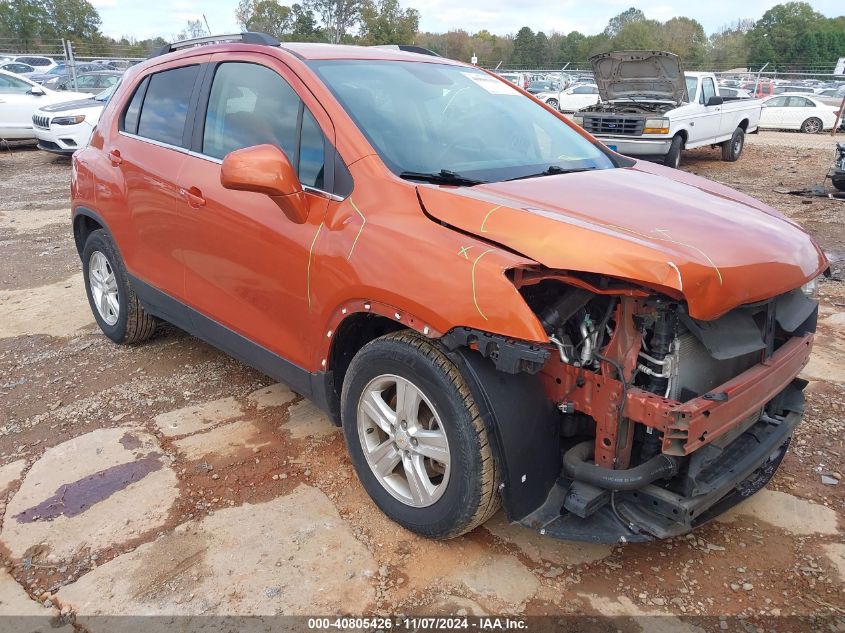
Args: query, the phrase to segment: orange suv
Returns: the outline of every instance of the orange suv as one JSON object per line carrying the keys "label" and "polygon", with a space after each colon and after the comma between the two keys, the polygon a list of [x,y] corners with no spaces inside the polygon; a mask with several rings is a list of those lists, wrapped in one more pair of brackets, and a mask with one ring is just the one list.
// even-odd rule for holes
{"label": "orange suv", "polygon": [[256,33],[169,45],[127,73],[103,113],[89,146],[73,155],[72,224],[93,312],[104,333],[116,343],[135,344],[151,336],[159,319],[168,321],[279,380],[318,404],[343,430],[352,464],[372,500],[393,520],[423,536],[451,538],[482,524],[502,503],[510,519],[562,538],[612,542],[660,538],[688,531],[763,487],[781,461],[803,409],[801,370],[809,357],[818,310],[812,289],[829,264],[808,235],[774,209],[718,183],[617,154],[524,91],[476,67],[407,49],[284,43]]}

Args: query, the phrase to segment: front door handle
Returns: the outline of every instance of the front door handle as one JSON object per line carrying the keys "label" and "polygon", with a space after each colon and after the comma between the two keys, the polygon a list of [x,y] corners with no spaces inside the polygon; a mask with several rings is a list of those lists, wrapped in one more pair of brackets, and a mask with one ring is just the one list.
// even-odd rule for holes
{"label": "front door handle", "polygon": [[113,166],[119,166],[123,161],[119,150],[116,149],[109,152],[108,157]]}
{"label": "front door handle", "polygon": [[193,208],[200,208],[206,206],[206,201],[202,196],[202,192],[196,187],[192,187],[189,189],[182,189],[181,192],[183,196],[187,201],[189,206]]}

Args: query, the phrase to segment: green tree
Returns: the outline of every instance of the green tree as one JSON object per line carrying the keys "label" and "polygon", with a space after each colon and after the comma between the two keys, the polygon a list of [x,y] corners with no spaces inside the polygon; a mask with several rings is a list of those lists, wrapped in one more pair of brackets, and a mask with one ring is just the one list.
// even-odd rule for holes
{"label": "green tree", "polygon": [[675,17],[664,23],[659,29],[658,37],[661,48],[679,55],[685,66],[700,66],[704,64],[707,52],[707,37],[701,24],[695,20],[685,17]]}
{"label": "green tree", "polygon": [[288,39],[295,41],[301,41],[308,42],[325,41],[325,34],[319,27],[313,11],[305,5],[296,3],[291,6],[291,31]]}
{"label": "green tree", "polygon": [[742,29],[738,23],[737,25],[723,27],[721,31],[713,34],[709,39],[707,60],[709,65],[716,70],[724,70],[747,67],[748,62],[749,44],[747,37],[747,31]]}
{"label": "green tree", "polygon": [[292,12],[291,7],[282,5],[276,0],[242,0],[236,12],[236,17],[240,25],[246,30],[266,33],[282,40],[290,30],[292,23]]}
{"label": "green tree", "polygon": [[309,6],[320,19],[327,39],[331,43],[340,43],[352,27],[359,21],[363,0],[310,0]]}
{"label": "green tree", "polygon": [[549,49],[549,38],[541,31],[535,35],[535,51],[534,56],[535,64],[539,67],[545,67],[551,63],[552,59],[551,51]]}
{"label": "green tree", "polygon": [[9,33],[20,42],[19,47],[28,48],[43,34],[43,28],[47,21],[48,15],[43,3],[36,0],[7,0],[0,3],[0,24],[3,30]]}
{"label": "green tree", "polygon": [[634,7],[630,7],[629,9],[610,19],[603,33],[611,38],[616,37],[627,24],[645,21],[646,17],[643,11]]}
{"label": "green tree", "polygon": [[755,65],[771,62],[775,64],[789,64],[799,60],[797,44],[806,33],[823,28],[828,20],[823,15],[817,12],[807,2],[789,2],[772,7],[766,12],[749,33],[749,62]]}
{"label": "green tree", "polygon": [[360,31],[361,43],[368,45],[391,44],[413,44],[419,25],[420,13],[414,8],[402,9],[397,0],[365,0],[360,13],[361,26]]}
{"label": "green tree", "polygon": [[537,63],[536,54],[536,37],[533,31],[528,27],[524,26],[518,32],[514,40],[514,47],[510,62],[511,64],[524,68],[536,67]]}
{"label": "green tree", "polygon": [[101,24],[101,19],[95,7],[87,0],[46,0],[43,5],[47,15],[48,35],[70,39],[91,39],[99,35],[99,28]]}
{"label": "green tree", "polygon": [[634,50],[655,49],[660,48],[661,40],[661,24],[653,20],[639,20],[626,23],[612,39],[613,48],[619,50]]}
{"label": "green tree", "polygon": [[587,38],[585,35],[577,31],[572,31],[561,39],[559,50],[559,58],[563,63],[580,61],[586,58],[582,49],[584,43]]}

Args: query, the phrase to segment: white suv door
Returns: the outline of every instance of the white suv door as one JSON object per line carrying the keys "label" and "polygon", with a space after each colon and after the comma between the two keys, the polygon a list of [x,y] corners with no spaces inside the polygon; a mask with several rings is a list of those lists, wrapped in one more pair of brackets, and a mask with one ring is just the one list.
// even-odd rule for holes
{"label": "white suv door", "polygon": [[5,74],[0,74],[0,138],[12,139],[32,137],[31,129],[32,125],[31,117],[35,109],[41,105],[40,99],[44,96],[31,94],[32,85],[18,78]]}

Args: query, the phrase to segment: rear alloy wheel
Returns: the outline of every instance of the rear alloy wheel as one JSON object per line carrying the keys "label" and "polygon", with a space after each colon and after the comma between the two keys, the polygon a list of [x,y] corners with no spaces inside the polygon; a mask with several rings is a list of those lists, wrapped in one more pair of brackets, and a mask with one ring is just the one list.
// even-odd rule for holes
{"label": "rear alloy wheel", "polygon": [[353,359],[345,375],[341,399],[342,425],[351,461],[363,486],[376,504],[388,517],[411,531],[430,538],[452,538],[468,532],[488,519],[499,507],[498,474],[492,448],[479,409],[458,369],[436,342],[412,331],[401,331],[378,338],[362,348]]}
{"label": "rear alloy wheel", "polygon": [[817,118],[813,117],[804,121],[801,126],[800,130],[804,133],[811,134],[815,134],[819,133],[823,131],[823,124],[821,120]]}
{"label": "rear alloy wheel", "polygon": [[723,161],[734,162],[738,160],[744,147],[744,141],[745,133],[743,129],[738,127],[734,131],[730,140],[726,141],[721,144],[722,158]]}
{"label": "rear alloy wheel", "polygon": [[156,327],[156,320],[143,309],[129,282],[129,278],[121,258],[108,234],[102,230],[95,230],[88,236],[82,253],[83,275],[85,282],[87,295],[92,312],[103,333],[116,343],[125,344],[139,343],[151,337]]}
{"label": "rear alloy wheel", "polygon": [[547,105],[548,105],[553,108],[558,109],[558,100],[553,98],[551,98],[546,101]]}

